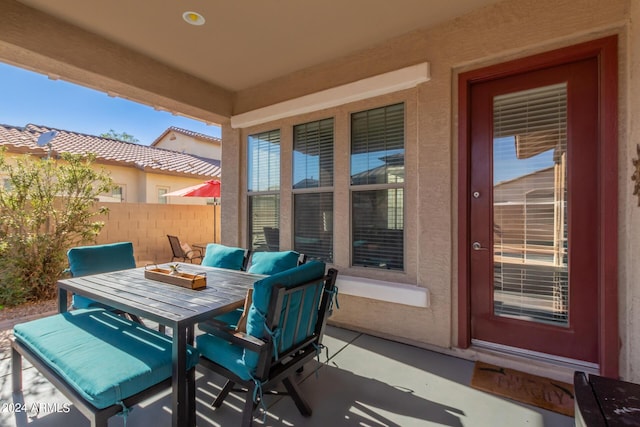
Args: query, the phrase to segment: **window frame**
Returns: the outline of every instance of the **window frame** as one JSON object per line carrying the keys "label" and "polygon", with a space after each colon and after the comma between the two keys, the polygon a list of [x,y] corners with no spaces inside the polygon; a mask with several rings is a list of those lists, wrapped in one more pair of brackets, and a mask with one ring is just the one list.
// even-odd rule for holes
{"label": "window frame", "polygon": [[[403,156],[406,155],[407,145],[407,110],[408,106],[406,100],[398,101],[379,106],[350,112],[348,115],[349,131],[349,163],[348,180],[349,202],[349,268],[364,268],[376,271],[387,271],[401,273],[407,273],[407,248],[406,227],[407,209],[406,205],[407,193],[406,166],[406,162],[403,161],[404,179],[400,182],[365,184],[354,184],[352,180],[352,158],[351,160],[353,145],[353,116],[360,113],[391,107],[402,104],[403,106]],[[358,264],[354,264],[354,230],[353,225],[354,211],[354,193],[361,192],[384,190],[389,190],[392,189],[403,189],[402,217],[402,268],[398,269],[392,269]]]}
{"label": "window frame", "polygon": [[[295,226],[296,220],[296,196],[310,194],[331,194],[331,199],[332,203],[331,210],[332,219],[331,230],[330,259],[321,259],[325,262],[330,263],[335,263],[335,229],[334,225],[335,217],[335,190],[336,172],[335,168],[336,162],[336,118],[332,116],[296,124],[292,126],[292,130],[291,145],[292,149],[291,164],[291,173],[292,177],[291,186],[291,203],[292,219],[291,223],[292,237],[292,245],[294,250],[298,250],[295,240],[296,230]],[[296,127],[301,126],[306,126],[311,124],[324,122],[331,120],[331,128],[332,136],[331,147],[332,155],[331,186],[320,186],[321,181],[319,176],[319,183],[318,187],[314,187],[294,188],[296,183],[294,179],[296,169],[295,164]]]}
{"label": "window frame", "polygon": [[[281,216],[281,207],[282,199],[281,195],[282,183],[281,175],[282,169],[282,131],[279,127],[267,130],[251,133],[246,136],[246,183],[245,187],[246,193],[246,216],[247,214],[246,228],[247,238],[246,236],[247,247],[252,251],[256,250],[253,245],[253,218],[252,213],[253,205],[252,198],[262,196],[276,196],[278,205],[276,222],[279,230],[281,228],[280,224]],[[252,159],[250,154],[251,152],[250,142],[252,137],[257,137],[270,134],[276,132],[278,133],[278,143],[279,147],[278,160],[278,190],[250,190],[251,182],[250,172]]]}

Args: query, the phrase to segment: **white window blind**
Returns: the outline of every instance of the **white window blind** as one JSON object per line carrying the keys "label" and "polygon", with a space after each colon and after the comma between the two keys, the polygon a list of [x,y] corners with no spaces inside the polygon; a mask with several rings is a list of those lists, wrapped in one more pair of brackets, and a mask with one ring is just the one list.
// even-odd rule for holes
{"label": "white window blind", "polygon": [[294,126],[293,169],[293,189],[328,187],[333,187],[334,143],[334,122],[332,118]]}
{"label": "white window blind", "polygon": [[397,270],[404,270],[404,103],[351,114],[351,145],[352,265]]}
{"label": "white window blind", "polygon": [[567,89],[564,83],[494,97],[494,121],[493,166],[494,188],[494,310],[495,315],[514,317],[525,320],[567,326],[568,322],[568,275],[566,147],[567,143]]}
{"label": "white window blind", "polygon": [[249,136],[247,153],[248,169],[247,185],[248,189],[249,245],[252,250],[270,250],[275,251],[279,250],[279,219],[280,199],[279,195],[280,183],[280,130],[274,130]]}
{"label": "white window blind", "polygon": [[294,126],[293,163],[294,221],[294,249],[312,259],[318,259],[328,262],[333,262],[333,199],[334,153],[334,120],[330,118]]}
{"label": "white window blind", "polygon": [[276,191],[280,190],[280,130],[275,130],[249,136],[248,143],[248,191],[253,192]]}

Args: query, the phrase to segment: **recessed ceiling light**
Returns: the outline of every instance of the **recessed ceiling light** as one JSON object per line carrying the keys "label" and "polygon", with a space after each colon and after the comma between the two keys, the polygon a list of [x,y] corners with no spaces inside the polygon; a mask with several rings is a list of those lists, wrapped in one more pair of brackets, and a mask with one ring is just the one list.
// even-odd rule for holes
{"label": "recessed ceiling light", "polygon": [[187,11],[182,14],[184,20],[189,24],[199,26],[204,24],[205,22],[205,18],[200,14],[196,12],[191,11]]}

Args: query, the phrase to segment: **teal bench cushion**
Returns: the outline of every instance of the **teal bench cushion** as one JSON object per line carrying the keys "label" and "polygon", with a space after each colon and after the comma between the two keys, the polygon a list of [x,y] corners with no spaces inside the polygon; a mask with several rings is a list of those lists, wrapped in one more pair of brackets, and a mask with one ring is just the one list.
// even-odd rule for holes
{"label": "teal bench cushion", "polygon": [[244,264],[245,250],[241,248],[231,247],[219,244],[211,243],[207,245],[205,256],[200,265],[211,267],[215,267],[236,270],[242,270]]}
{"label": "teal bench cushion", "polygon": [[[25,345],[57,373],[86,400],[98,409],[103,409],[165,380],[172,376],[172,341],[170,337],[123,318],[104,309],[96,308],[73,311],[55,315],[16,325],[13,330],[16,340]],[[198,363],[199,353],[195,348],[189,346],[187,350],[187,368],[191,369]]]}
{"label": "teal bench cushion", "polygon": [[[70,249],[67,253],[69,264],[69,270],[74,277],[78,277],[92,274],[96,274],[127,269],[136,267],[132,242],[119,242],[117,243],[100,245],[75,247]],[[80,308],[99,307],[108,308],[88,298],[78,295],[73,295],[73,308]]]}
{"label": "teal bench cushion", "polygon": [[251,259],[251,265],[248,272],[257,274],[272,275],[296,267],[300,256],[299,252],[291,251],[281,251],[279,252],[254,252]]}

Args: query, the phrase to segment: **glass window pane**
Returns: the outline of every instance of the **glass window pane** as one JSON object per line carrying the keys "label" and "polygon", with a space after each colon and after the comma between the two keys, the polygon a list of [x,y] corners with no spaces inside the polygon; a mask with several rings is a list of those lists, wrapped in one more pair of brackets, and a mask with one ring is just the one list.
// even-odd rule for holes
{"label": "glass window pane", "polygon": [[404,197],[402,188],[365,191],[352,191],[352,265],[398,270],[404,270]]}
{"label": "glass window pane", "polygon": [[251,250],[264,251],[279,251],[279,195],[257,195],[249,197],[249,228],[250,246]]}
{"label": "glass window pane", "polygon": [[293,167],[293,189],[307,188],[328,187],[333,186],[333,151],[334,133],[333,118],[294,126]]}
{"label": "glass window pane", "polygon": [[567,85],[563,83],[498,96],[494,98],[493,176],[494,180],[494,314],[529,321],[565,326],[569,325],[568,301],[569,279],[568,275],[567,208]]}
{"label": "glass window pane", "polygon": [[316,193],[294,194],[294,249],[312,259],[318,259],[328,262],[333,262],[333,192],[325,192],[323,193]]}
{"label": "glass window pane", "polygon": [[384,107],[352,114],[351,119],[351,185],[359,185],[395,183],[404,182],[404,103]]}
{"label": "glass window pane", "polygon": [[275,130],[249,136],[248,141],[248,192],[271,191],[277,191],[280,187],[280,130]]}

